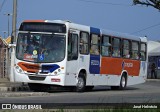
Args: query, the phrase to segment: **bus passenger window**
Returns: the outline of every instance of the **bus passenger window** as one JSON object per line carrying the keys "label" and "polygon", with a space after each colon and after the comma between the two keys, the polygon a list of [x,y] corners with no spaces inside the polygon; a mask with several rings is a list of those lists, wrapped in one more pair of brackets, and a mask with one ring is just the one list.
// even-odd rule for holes
{"label": "bus passenger window", "polygon": [[112,55],[114,57],[121,57],[120,45],[120,41],[121,42],[119,38],[113,38],[113,43],[112,41],[113,46],[112,44],[113,48]]}
{"label": "bus passenger window", "polygon": [[98,35],[94,34],[92,34],[91,37],[91,41],[90,54],[97,55],[101,54],[99,53],[100,49],[99,51],[100,47],[100,39]]}
{"label": "bus passenger window", "polygon": [[90,53],[92,54],[99,55],[99,53],[98,46],[94,45],[92,45],[91,48]]}
{"label": "bus passenger window", "polygon": [[102,41],[101,46],[102,44],[101,48],[101,52],[102,56],[111,56],[111,38],[108,36],[103,36],[102,39],[101,43]]}
{"label": "bus passenger window", "polygon": [[139,43],[138,42],[134,42],[133,40],[132,45],[132,59],[134,59],[138,60],[139,58],[139,49],[138,51],[139,47]]}
{"label": "bus passenger window", "polygon": [[130,58],[130,44],[129,40],[123,40],[123,58]]}
{"label": "bus passenger window", "polygon": [[89,34],[85,32],[81,32],[80,35],[80,40],[79,49],[81,54],[88,54],[89,48],[89,41],[88,43],[89,39]]}
{"label": "bus passenger window", "polygon": [[146,44],[142,43],[141,43],[140,56],[140,60],[145,61],[146,59]]}

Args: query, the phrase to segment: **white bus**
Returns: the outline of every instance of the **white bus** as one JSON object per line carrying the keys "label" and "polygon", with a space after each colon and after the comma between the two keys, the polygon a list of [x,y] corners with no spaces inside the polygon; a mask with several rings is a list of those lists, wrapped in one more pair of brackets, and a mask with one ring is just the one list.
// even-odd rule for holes
{"label": "white bus", "polygon": [[80,92],[86,89],[91,89],[95,86],[111,86],[111,89],[125,89],[126,86],[143,83],[145,82],[147,74],[147,41],[146,37],[139,37],[130,35],[101,29],[83,25],[73,23],[68,21],[56,20],[26,20],[21,23],[18,34],[16,49],[14,72],[16,82],[26,82],[32,90],[38,91],[42,89],[47,90],[48,86],[60,86],[73,87],[76,91]]}

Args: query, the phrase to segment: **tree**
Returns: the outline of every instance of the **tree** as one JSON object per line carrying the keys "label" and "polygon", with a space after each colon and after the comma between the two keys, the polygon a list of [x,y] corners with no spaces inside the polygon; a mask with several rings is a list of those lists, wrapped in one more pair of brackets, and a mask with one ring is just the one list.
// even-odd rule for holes
{"label": "tree", "polygon": [[134,5],[135,5],[139,4],[153,7],[159,10],[160,10],[160,0],[133,0]]}

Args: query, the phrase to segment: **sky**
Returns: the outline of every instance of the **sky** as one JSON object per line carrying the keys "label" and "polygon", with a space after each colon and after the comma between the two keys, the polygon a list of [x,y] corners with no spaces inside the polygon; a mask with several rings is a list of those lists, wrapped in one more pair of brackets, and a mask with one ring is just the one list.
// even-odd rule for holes
{"label": "sky", "polygon": [[[118,32],[126,33],[138,36],[147,36],[149,40],[160,40],[160,11],[152,7],[148,7],[139,5],[133,5],[132,0],[16,0],[18,1],[17,14],[17,30],[19,27],[20,23],[24,20],[38,19],[47,20],[69,20],[75,23],[91,26],[99,28],[106,29]],[[0,35],[4,38],[6,38],[8,34],[8,17],[3,14],[9,13],[13,13],[13,0],[0,0]],[[12,21],[12,16],[9,16],[9,21],[10,33],[11,35]],[[6,34],[3,32],[7,32]]]}

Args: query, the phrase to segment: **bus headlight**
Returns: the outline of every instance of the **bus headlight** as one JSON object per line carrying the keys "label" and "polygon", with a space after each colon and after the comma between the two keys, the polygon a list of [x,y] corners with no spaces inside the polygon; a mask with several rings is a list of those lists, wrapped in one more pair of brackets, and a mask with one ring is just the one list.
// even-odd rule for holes
{"label": "bus headlight", "polygon": [[54,75],[57,75],[57,72],[55,70]]}
{"label": "bus headlight", "polygon": [[24,71],[17,65],[15,68],[18,73],[24,73]]}
{"label": "bus headlight", "polygon": [[58,69],[58,72],[61,72],[61,69]]}

